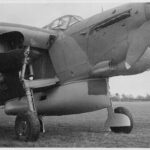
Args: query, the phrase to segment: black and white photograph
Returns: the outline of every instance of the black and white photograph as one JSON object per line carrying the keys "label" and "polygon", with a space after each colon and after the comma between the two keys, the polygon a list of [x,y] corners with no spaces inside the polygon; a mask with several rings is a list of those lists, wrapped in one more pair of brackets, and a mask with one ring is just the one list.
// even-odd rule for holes
{"label": "black and white photograph", "polygon": [[87,0],[75,1],[61,0],[34,0],[28,1],[18,0],[8,1],[0,0],[0,121],[0,148],[20,148],[33,148],[37,147],[44,148],[104,148],[150,148],[150,2],[146,1],[109,1],[95,0],[91,1]]}

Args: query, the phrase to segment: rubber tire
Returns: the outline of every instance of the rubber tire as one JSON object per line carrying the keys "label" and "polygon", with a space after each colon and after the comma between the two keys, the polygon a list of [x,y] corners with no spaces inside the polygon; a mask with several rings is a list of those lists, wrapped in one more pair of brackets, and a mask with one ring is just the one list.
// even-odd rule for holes
{"label": "rubber tire", "polygon": [[[18,140],[29,141],[36,141],[38,139],[40,132],[40,123],[38,117],[35,113],[28,111],[28,112],[21,114],[20,114],[16,117],[15,126],[15,130],[16,136]],[[25,133],[22,134],[24,135],[20,135],[20,134],[19,130],[23,122],[24,124],[25,123],[26,129]]]}
{"label": "rubber tire", "polygon": [[118,127],[110,127],[111,131],[117,133],[124,133],[128,134],[132,131],[134,122],[133,123],[133,118],[131,114],[128,109],[127,109],[123,107],[118,107],[113,111],[116,113],[120,113],[125,115],[129,117],[131,124],[130,126]]}

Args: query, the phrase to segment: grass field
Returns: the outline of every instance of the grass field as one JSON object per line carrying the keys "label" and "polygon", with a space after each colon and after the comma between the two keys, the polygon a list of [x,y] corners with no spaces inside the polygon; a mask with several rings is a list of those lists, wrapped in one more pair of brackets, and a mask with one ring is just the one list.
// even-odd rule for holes
{"label": "grass field", "polygon": [[15,139],[14,126],[14,122],[15,118],[10,116],[5,115],[1,109],[0,113],[0,117],[1,121],[0,126],[0,147],[146,147],[150,147],[150,102],[113,102],[114,107],[118,106],[122,106],[126,107],[130,110],[133,115],[134,119],[134,127],[133,131],[129,134],[117,134],[110,132],[104,132],[103,129],[104,123],[106,119],[107,115],[106,110],[102,110],[90,113],[75,115],[56,117],[45,117],[44,120],[46,128],[46,134],[41,134],[39,140],[35,142],[20,142]]}

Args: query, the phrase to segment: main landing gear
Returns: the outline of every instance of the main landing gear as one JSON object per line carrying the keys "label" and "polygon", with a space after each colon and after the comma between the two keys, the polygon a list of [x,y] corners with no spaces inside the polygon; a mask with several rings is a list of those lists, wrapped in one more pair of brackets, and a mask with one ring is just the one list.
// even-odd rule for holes
{"label": "main landing gear", "polygon": [[[25,55],[24,63],[22,68],[21,77],[22,82],[26,93],[28,104],[29,110],[26,112],[18,114],[16,118],[15,125],[15,131],[17,139],[25,141],[36,141],[38,138],[41,130],[43,132],[45,131],[43,122],[42,121],[42,117],[40,117],[38,116],[36,108],[34,99],[33,94],[32,88],[30,86],[30,82],[29,80],[25,80],[24,76],[25,76],[26,67],[28,63],[29,58],[28,56],[30,51],[30,47],[28,47],[25,51],[24,55]],[[28,67],[32,68],[31,66]],[[32,71],[31,69],[30,74]]]}
{"label": "main landing gear", "polygon": [[126,108],[122,107],[118,107],[114,109],[114,112],[112,106],[108,108],[107,107],[108,113],[108,117],[105,124],[105,130],[106,130],[110,129],[112,132],[119,133],[130,133],[132,131],[133,127],[133,119],[131,113]]}

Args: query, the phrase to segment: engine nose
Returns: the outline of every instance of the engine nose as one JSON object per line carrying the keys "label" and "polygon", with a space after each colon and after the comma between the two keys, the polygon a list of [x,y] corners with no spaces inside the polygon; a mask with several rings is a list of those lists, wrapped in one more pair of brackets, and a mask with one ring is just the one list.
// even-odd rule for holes
{"label": "engine nose", "polygon": [[150,20],[150,3],[146,3],[145,6],[145,15],[147,20]]}

